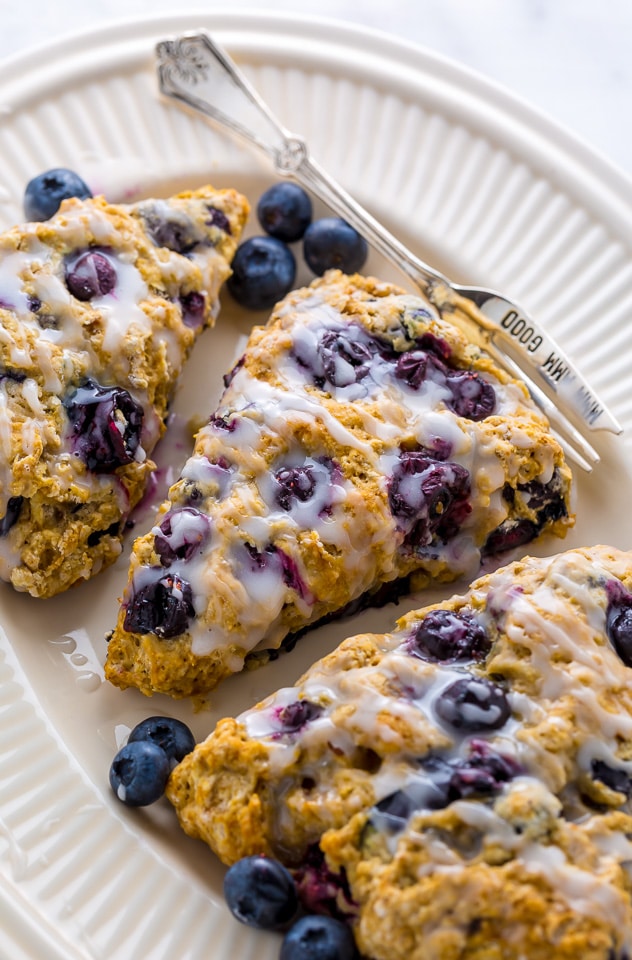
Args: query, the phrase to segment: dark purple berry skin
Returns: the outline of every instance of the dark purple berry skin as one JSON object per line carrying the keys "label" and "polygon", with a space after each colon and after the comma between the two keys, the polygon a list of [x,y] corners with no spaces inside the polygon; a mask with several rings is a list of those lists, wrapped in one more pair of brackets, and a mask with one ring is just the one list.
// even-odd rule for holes
{"label": "dark purple berry skin", "polygon": [[29,181],[25,189],[23,205],[26,219],[30,221],[45,221],[55,214],[63,200],[73,197],[80,199],[87,199],[93,196],[91,190],[78,174],[68,168],[54,168],[37,175]]}
{"label": "dark purple berry skin", "polygon": [[189,622],[195,615],[192,600],[192,590],[188,582],[174,574],[164,574],[160,578],[134,591],[126,609],[124,624],[124,629],[130,632],[145,634],[152,633],[163,639],[168,639],[186,632]]}
{"label": "dark purple berry skin", "polygon": [[199,292],[194,291],[181,295],[179,298],[182,310],[182,319],[185,325],[193,329],[198,329],[204,325],[207,315],[206,296]]}
{"label": "dark purple berry skin", "polygon": [[312,470],[308,465],[301,467],[285,467],[275,472],[274,478],[278,486],[275,499],[278,505],[286,511],[290,510],[294,501],[306,502],[313,496],[316,483]]}
{"label": "dark purple berry skin", "polygon": [[344,273],[351,274],[361,270],[368,256],[368,245],[365,239],[351,226],[344,220],[334,217],[325,217],[313,221],[306,230],[303,239],[303,252],[306,263],[315,274],[320,276],[330,269],[339,269]]}
{"label": "dark purple berry skin", "polygon": [[425,352],[413,350],[402,354],[398,357],[395,369],[395,374],[396,378],[404,381],[412,388],[416,390],[420,387],[426,377],[428,366],[428,356]]}
{"label": "dark purple berry skin", "polygon": [[472,740],[469,745],[469,754],[463,761],[455,760],[451,763],[453,771],[449,784],[449,801],[479,796],[493,795],[502,789],[503,785],[524,772],[522,767],[513,757],[498,753],[486,740]]}
{"label": "dark purple berry skin", "polygon": [[491,415],[495,409],[496,397],[494,388],[477,373],[472,371],[452,371],[447,378],[447,383],[452,395],[448,405],[457,415],[475,421],[480,421]]}
{"label": "dark purple berry skin", "polygon": [[145,719],[135,726],[129,735],[128,743],[139,741],[149,741],[162,749],[172,763],[178,763],[195,748],[195,740],[191,731],[187,725],[181,721],[170,717],[154,716]]}
{"label": "dark purple berry skin", "polygon": [[609,602],[606,613],[606,630],[613,647],[624,664],[632,667],[632,594],[627,591],[619,581],[611,581],[606,584],[606,590]]}
{"label": "dark purple berry skin", "polygon": [[186,561],[191,559],[208,538],[210,527],[207,517],[193,507],[185,507],[168,512],[160,524],[161,533],[155,535],[154,548],[160,559],[161,564],[166,567],[178,560]]}
{"label": "dark purple berry skin", "polygon": [[283,732],[293,733],[297,732],[301,729],[309,722],[322,714],[322,707],[303,698],[280,709],[277,716],[279,721],[283,726]]}
{"label": "dark purple berry skin", "polygon": [[0,537],[5,537],[8,533],[17,522],[21,511],[24,498],[21,496],[10,497],[7,503],[6,511],[4,515],[0,520]]}
{"label": "dark purple berry skin", "polygon": [[456,681],[442,691],[435,702],[435,710],[440,719],[449,726],[455,729],[472,732],[479,732],[499,729],[506,723],[511,714],[511,709],[503,689],[485,678],[470,676]]}
{"label": "dark purple berry skin", "polygon": [[410,653],[422,659],[444,663],[466,660],[483,660],[487,655],[491,647],[491,642],[483,626],[475,619],[473,615],[463,611],[457,612],[444,609],[437,609],[429,612],[416,627],[407,645]]}
{"label": "dark purple berry skin", "polygon": [[73,449],[91,471],[98,473],[109,473],[120,467],[133,461],[140,442],[144,414],[142,406],[123,388],[103,386],[89,378],[84,384],[76,389],[64,402],[70,425]]}
{"label": "dark purple berry skin", "polygon": [[268,857],[256,855],[243,858],[231,866],[226,874],[224,882],[224,894],[228,908],[236,919],[249,926],[259,929],[280,931],[286,929],[298,912],[298,897],[295,884],[291,874],[281,863]]}
{"label": "dark purple berry skin", "polygon": [[287,243],[294,242],[302,238],[312,219],[312,203],[310,197],[302,187],[290,181],[276,183],[262,194],[257,205],[257,215],[260,225],[267,234]]}
{"label": "dark purple berry skin", "polygon": [[90,250],[71,260],[66,264],[65,275],[66,285],[73,296],[80,301],[88,301],[93,298],[107,295],[115,289],[117,281],[117,274],[111,259],[103,252]]}
{"label": "dark purple berry skin", "polygon": [[326,331],[320,339],[317,350],[323,369],[325,380],[337,387],[344,387],[361,380],[367,375],[375,351],[370,341],[364,341],[360,339],[352,339],[337,331]]}
{"label": "dark purple berry skin", "polygon": [[148,233],[156,246],[163,247],[183,255],[189,253],[199,242],[195,225],[185,216],[178,217],[175,213],[172,220],[160,214],[152,204],[148,203],[141,208],[141,215]]}
{"label": "dark purple berry skin", "polygon": [[612,790],[623,794],[629,798],[632,793],[632,782],[629,773],[622,769],[617,769],[610,766],[601,760],[593,760],[591,766],[591,773],[594,779],[604,784]]}
{"label": "dark purple berry skin", "polygon": [[269,236],[260,236],[247,239],[238,248],[232,263],[233,272],[227,282],[227,286],[232,296],[240,305],[253,310],[269,309],[288,293],[293,285],[296,273],[296,262],[292,251],[281,241]]}
{"label": "dark purple berry skin", "polygon": [[210,214],[209,218],[206,222],[206,226],[214,226],[231,236],[232,232],[230,222],[224,211],[212,205],[208,205],[207,208]]}
{"label": "dark purple berry skin", "polygon": [[396,466],[388,486],[389,506],[406,534],[405,543],[414,549],[430,544],[434,536],[445,542],[454,537],[471,510],[469,501],[470,480],[468,471],[457,463],[434,460],[423,451],[404,451]]}
{"label": "dark purple berry skin", "polygon": [[531,541],[537,536],[538,530],[537,525],[530,520],[524,518],[519,520],[509,519],[505,521],[497,528],[489,534],[482,550],[483,556],[492,556],[512,550]]}
{"label": "dark purple berry skin", "polygon": [[132,807],[144,806],[154,803],[163,795],[171,767],[167,755],[163,749],[155,743],[145,740],[140,740],[126,744],[117,754],[111,764],[109,778],[112,789],[120,801]]}
{"label": "dark purple berry skin", "polygon": [[329,916],[307,915],[298,920],[284,937],[278,960],[358,960],[359,956],[350,927],[341,921]]}

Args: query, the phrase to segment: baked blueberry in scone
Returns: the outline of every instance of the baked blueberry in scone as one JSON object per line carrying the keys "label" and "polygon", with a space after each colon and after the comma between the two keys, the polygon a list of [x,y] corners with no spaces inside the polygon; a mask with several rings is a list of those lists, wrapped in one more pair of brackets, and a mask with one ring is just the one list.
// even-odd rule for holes
{"label": "baked blueberry in scone", "polygon": [[160,511],[154,529],[134,544],[129,581],[108,651],[106,675],[116,685],[177,696],[204,695],[224,677],[242,669],[246,658],[260,657],[311,625],[355,605],[423,586],[431,578],[442,581],[477,572],[481,556],[527,542],[545,530],[563,536],[569,524],[569,473],[560,447],[521,383],[510,379],[423,299],[377,280],[333,271],[307,288],[292,293],[275,308],[268,325],[254,329],[243,354],[228,376],[219,406],[197,436],[194,451]]}
{"label": "baked blueberry in scone", "polygon": [[0,577],[34,596],[49,597],[96,573],[119,556],[125,520],[142,497],[153,466],[150,455],[164,428],[164,420],[177,378],[196,336],[212,322],[217,311],[219,287],[226,278],[248,211],[247,201],[233,190],[216,190],[209,186],[165,200],[146,200],[130,206],[108,204],[103,198],[66,200],[52,219],[13,228],[0,236]]}
{"label": "baked blueberry in scone", "polygon": [[572,960],[624,960],[632,950],[632,905],[629,867],[632,853],[632,554],[599,545],[543,559],[528,557],[478,579],[466,594],[402,616],[391,634],[354,636],[309,669],[294,687],[282,689],[235,719],[226,719],[174,769],[166,791],[186,832],[207,842],[227,865],[254,853],[271,855],[292,869],[307,910],[328,912],[350,923],[362,955],[379,960],[440,960],[450,957],[472,960]]}

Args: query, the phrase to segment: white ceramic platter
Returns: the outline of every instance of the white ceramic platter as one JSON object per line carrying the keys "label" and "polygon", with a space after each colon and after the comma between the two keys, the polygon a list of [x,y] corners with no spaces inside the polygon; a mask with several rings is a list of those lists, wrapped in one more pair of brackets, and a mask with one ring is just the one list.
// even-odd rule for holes
{"label": "white ceramic platter", "polygon": [[[631,462],[632,185],[591,151],[520,102],[476,76],[423,51],[378,35],[328,23],[268,16],[208,13],[142,21],[76,38],[0,66],[0,227],[20,221],[23,186],[32,175],[57,164],[72,167],[112,200],[131,199],[209,182],[240,187],[254,202],[274,177],[261,159],[157,96],[153,52],[156,40],[205,26],[232,52],[287,127],[306,136],[317,158],[422,256],[457,279],[504,289],[525,304],[562,344],[626,428],[623,437],[597,436],[603,462],[591,477],[577,476],[578,523],[567,545],[609,544],[632,548],[632,516],[627,488]],[[231,920],[221,897],[223,870],[205,847],[184,837],[166,800],[144,810],[130,810],[117,803],[108,786],[108,764],[129,728],[147,715],[161,713],[183,717],[201,739],[220,715],[241,710],[277,686],[294,681],[308,663],[350,632],[388,629],[398,612],[392,606],[313,633],[280,662],[226,682],[208,711],[194,715],[189,705],[112,689],[103,682],[104,634],[113,625],[126,571],[125,556],[117,566],[90,583],[52,600],[41,602],[0,587],[0,957],[15,960],[155,960],[271,960],[278,955],[278,936],[254,933]],[[177,469],[188,451],[177,424],[211,412],[222,378],[253,321],[226,299],[219,326],[200,341],[177,399],[171,442],[162,447],[161,461]],[[398,278],[375,256],[367,269],[391,279]],[[552,552],[556,546],[545,542],[537,551]]]}

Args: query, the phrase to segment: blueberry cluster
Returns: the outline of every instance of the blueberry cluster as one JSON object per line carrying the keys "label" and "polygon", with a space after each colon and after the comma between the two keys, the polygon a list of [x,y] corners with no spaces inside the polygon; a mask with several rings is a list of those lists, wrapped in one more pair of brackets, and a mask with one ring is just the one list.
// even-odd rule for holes
{"label": "blueberry cluster", "polygon": [[227,872],[224,883],[224,895],[229,909],[240,922],[257,929],[285,932],[280,952],[280,960],[356,960],[358,955],[350,928],[340,920],[324,915],[300,915],[300,906],[296,882],[289,870],[276,860],[263,856],[249,856],[235,863]]}
{"label": "blueberry cluster", "polygon": [[110,785],[119,800],[129,806],[137,807],[151,805],[163,795],[170,772],[195,746],[195,740],[191,731],[182,721],[168,717],[154,716],[141,721],[130,733],[127,744],[119,750],[111,764],[109,776]]}
{"label": "blueberry cluster", "polygon": [[362,269],[368,253],[368,245],[356,230],[343,220],[336,217],[324,217],[313,220],[312,202],[305,190],[293,182],[285,181],[274,185],[263,193],[257,205],[257,218],[265,234],[247,239],[239,247],[232,263],[233,273],[227,283],[229,291],[239,304],[249,309],[258,310],[269,309],[292,289],[296,275],[296,257],[289,245],[302,240],[302,254],[307,265],[314,274],[321,275],[331,268],[337,268],[349,274]]}

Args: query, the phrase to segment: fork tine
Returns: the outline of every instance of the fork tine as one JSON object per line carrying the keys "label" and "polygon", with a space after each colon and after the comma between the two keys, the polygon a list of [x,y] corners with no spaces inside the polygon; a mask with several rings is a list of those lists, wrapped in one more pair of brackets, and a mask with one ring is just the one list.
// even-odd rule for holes
{"label": "fork tine", "polygon": [[579,466],[587,472],[592,472],[593,467],[600,462],[600,455],[558,408],[554,403],[514,360],[496,347],[494,343],[490,340],[485,348],[492,355],[496,362],[512,376],[523,381],[527,387],[534,401],[548,418],[554,430],[556,436],[566,453]]}

